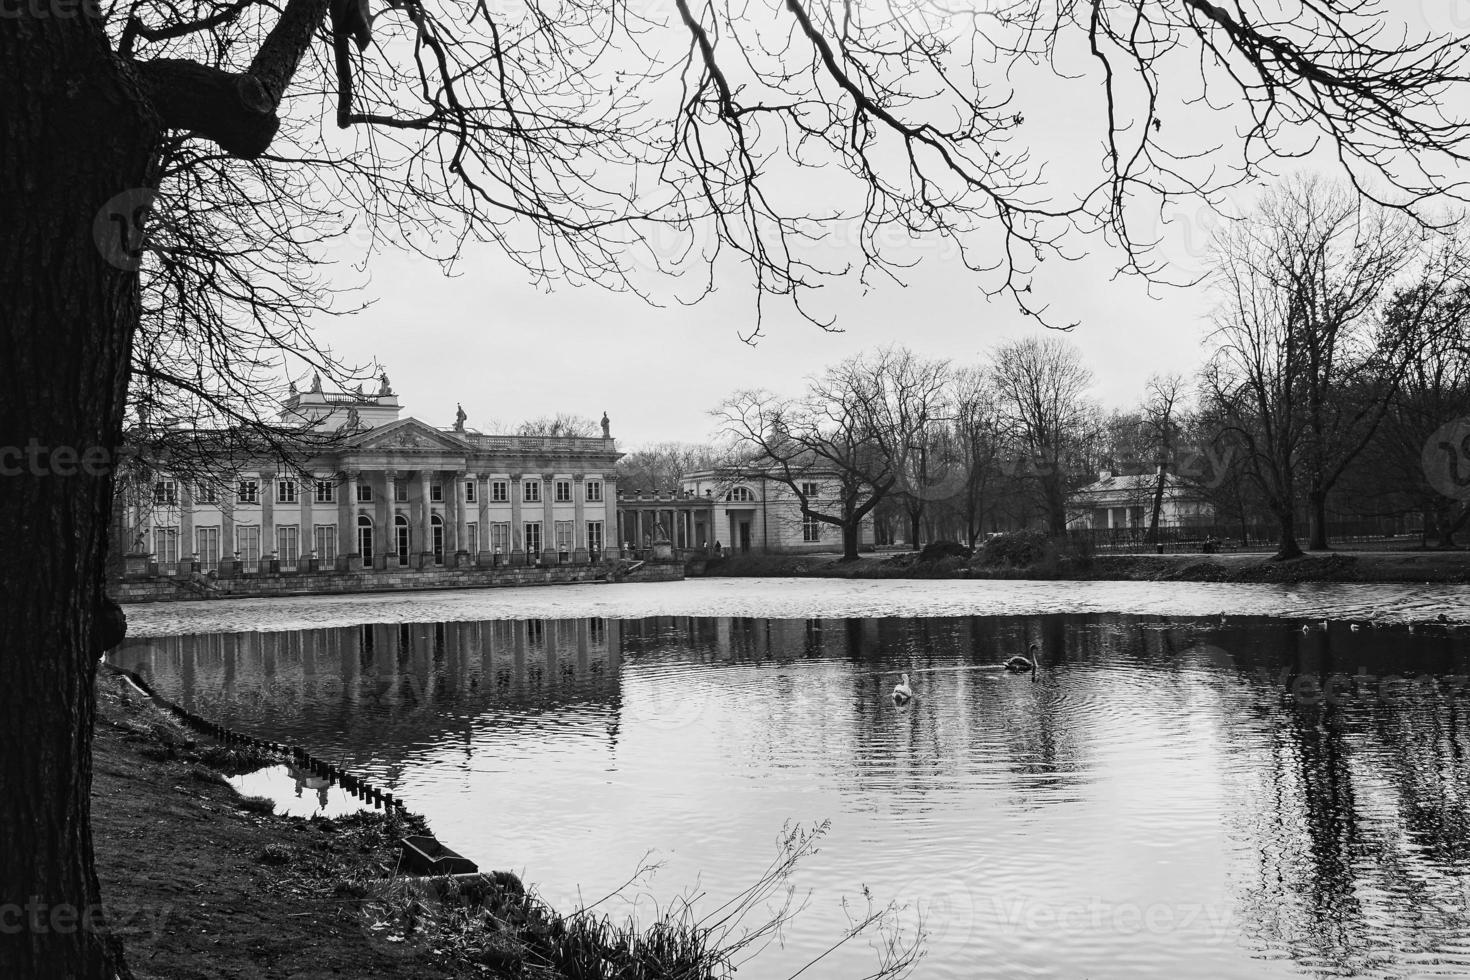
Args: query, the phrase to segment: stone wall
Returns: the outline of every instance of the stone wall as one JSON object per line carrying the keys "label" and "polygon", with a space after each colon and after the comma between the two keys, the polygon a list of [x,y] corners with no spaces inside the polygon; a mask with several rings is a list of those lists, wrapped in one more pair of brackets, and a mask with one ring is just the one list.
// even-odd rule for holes
{"label": "stone wall", "polygon": [[[423,570],[395,569],[382,571],[297,573],[255,575],[216,580],[214,590],[206,595],[188,586],[183,578],[164,576],[126,579],[109,583],[108,592],[120,603],[238,597],[256,597],[522,586],[606,582],[604,567],[581,564],[543,567],[446,569],[437,567]],[[684,579],[684,564],[678,561],[646,562],[623,582],[671,581]]]}

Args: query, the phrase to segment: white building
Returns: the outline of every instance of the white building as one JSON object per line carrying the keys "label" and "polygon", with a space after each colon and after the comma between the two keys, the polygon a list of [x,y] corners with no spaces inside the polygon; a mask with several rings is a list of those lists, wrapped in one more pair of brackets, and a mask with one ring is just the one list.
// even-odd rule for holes
{"label": "white building", "polygon": [[[322,392],[319,379],[308,392],[293,392],[282,407],[282,421],[308,424],[328,436],[299,459],[231,450],[189,464],[189,473],[169,472],[167,463],[145,472],[135,468],[120,485],[119,537],[134,564],[143,555],[165,573],[217,569],[223,574],[284,570],[362,570],[436,566],[458,567],[600,561],[617,525],[616,447],[605,415],[600,438],[489,435],[465,428],[463,412],[453,428],[443,429],[401,414],[401,407],[385,376],[377,394]],[[211,434],[199,433],[206,446]]]}

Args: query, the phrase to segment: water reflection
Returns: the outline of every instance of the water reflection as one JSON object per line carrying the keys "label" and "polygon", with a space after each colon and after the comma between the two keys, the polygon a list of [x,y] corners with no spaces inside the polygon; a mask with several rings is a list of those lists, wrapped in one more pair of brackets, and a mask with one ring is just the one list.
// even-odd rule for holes
{"label": "water reflection", "polygon": [[[728,896],[748,883],[770,857],[773,834],[787,818],[834,818],[833,836],[809,867],[812,906],[759,969],[774,976],[825,947],[846,922],[840,903],[867,888],[923,914],[932,949],[921,977],[1015,976],[1454,976],[1470,974],[1470,773],[1465,716],[1470,648],[1462,631],[1312,629],[1269,619],[1189,621],[1110,615],[910,619],[651,618],[453,622],[168,637],[129,644],[121,660],[191,709],[236,728],[302,744],[372,778],[425,812],[443,837],[484,864],[526,867],[553,900],[612,890],[651,846],[671,859],[659,901],[697,880],[706,893]],[[1038,641],[1043,652],[1036,679],[1000,672],[997,664]],[[916,699],[900,709],[886,696],[899,670],[910,672]],[[859,949],[829,964],[830,975],[858,975],[868,961]]]}

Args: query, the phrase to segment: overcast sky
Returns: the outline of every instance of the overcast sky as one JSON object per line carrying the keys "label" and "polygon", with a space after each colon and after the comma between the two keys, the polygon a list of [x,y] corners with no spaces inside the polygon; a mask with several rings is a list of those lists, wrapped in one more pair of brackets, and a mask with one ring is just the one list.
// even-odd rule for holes
{"label": "overcast sky", "polygon": [[[322,337],[348,361],[381,360],[410,415],[447,427],[461,402],[474,429],[511,428],[523,419],[567,411],[597,419],[605,410],[623,449],[666,440],[706,441],[714,429],[708,411],[738,387],[763,387],[794,394],[805,376],[853,354],[886,343],[901,343],[921,354],[971,364],[998,341],[1049,331],[1020,315],[1008,300],[987,301],[977,280],[952,258],[936,251],[907,273],[907,287],[880,281],[865,289],[852,277],[825,288],[817,311],[835,316],[842,333],[830,333],[802,320],[781,300],[765,302],[764,336],[753,347],[740,340],[755,324],[753,293],[732,280],[696,306],[653,307],[632,295],[563,285],[548,293],[526,284],[526,274],[491,247],[469,245],[453,279],[427,260],[392,252],[375,257],[366,294],[375,304],[363,314],[321,324]],[[1107,407],[1131,407],[1151,373],[1192,373],[1203,363],[1210,298],[1203,287],[1169,288],[1113,276],[1118,259],[1100,238],[1087,243],[1092,256],[1076,263],[1049,263],[1033,294],[1054,305],[1057,322],[1080,324],[1067,336],[1080,348],[1096,377],[1095,397]],[[1023,136],[1053,168],[1083,167],[1094,180],[1102,108],[1100,88],[1041,78],[1022,92],[1027,115]],[[1179,280],[1203,272],[1210,228],[1221,220],[1202,204],[1192,204],[1161,235]],[[1201,105],[1168,113],[1168,135],[1203,142],[1228,140],[1226,117]],[[1238,209],[1258,188],[1234,197]]]}

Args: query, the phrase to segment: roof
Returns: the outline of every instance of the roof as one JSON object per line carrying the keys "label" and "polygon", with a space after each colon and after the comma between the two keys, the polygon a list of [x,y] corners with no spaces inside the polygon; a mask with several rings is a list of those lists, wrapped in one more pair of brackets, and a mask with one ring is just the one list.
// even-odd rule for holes
{"label": "roof", "polygon": [[[1123,497],[1135,498],[1153,494],[1157,485],[1157,473],[1139,473],[1135,474],[1114,474],[1074,491],[1074,496]],[[1165,493],[1172,496],[1197,495],[1198,489],[1170,474],[1166,476]]]}

